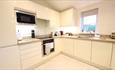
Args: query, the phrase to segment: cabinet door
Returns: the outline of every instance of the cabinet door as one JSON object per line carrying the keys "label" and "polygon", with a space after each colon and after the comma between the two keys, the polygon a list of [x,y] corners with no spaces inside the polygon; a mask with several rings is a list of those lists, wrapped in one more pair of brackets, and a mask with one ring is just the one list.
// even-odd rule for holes
{"label": "cabinet door", "polygon": [[115,70],[115,44],[113,44],[113,50],[112,57],[111,66],[112,70]]}
{"label": "cabinet door", "polygon": [[49,9],[49,17],[50,23],[50,27],[59,27],[60,25],[60,13],[51,9]]}
{"label": "cabinet door", "polygon": [[62,39],[60,38],[55,38],[55,52],[61,52],[62,48]]}
{"label": "cabinet door", "polygon": [[12,1],[12,3],[13,3],[15,8],[25,11],[35,13],[36,11],[37,4],[31,1],[27,0],[22,0],[24,1]]}
{"label": "cabinet door", "polygon": [[76,25],[76,22],[75,22],[77,18],[74,16],[77,16],[77,14],[74,8],[73,8],[66,10],[62,12],[61,13],[61,26],[72,26]]}
{"label": "cabinet door", "polygon": [[14,27],[16,27],[14,15],[14,9],[12,3],[12,1],[0,1],[0,11],[1,9],[0,14],[0,47],[5,46],[17,44],[16,33],[16,28]]}
{"label": "cabinet door", "polygon": [[68,54],[73,56],[74,54],[74,40],[72,39],[63,38],[62,40],[63,50],[64,53]]}
{"label": "cabinet door", "polygon": [[50,17],[49,13],[49,9],[46,7],[39,5],[38,4],[37,13],[37,18],[42,19],[49,20],[49,15]]}
{"label": "cabinet door", "polygon": [[103,42],[99,42],[93,41],[92,44],[92,62],[99,65],[107,67],[110,67],[111,54],[112,50],[112,43]]}
{"label": "cabinet door", "polygon": [[42,49],[41,42],[35,42],[37,43],[33,43],[22,45],[20,45],[20,51],[21,55],[22,67],[23,69],[27,69],[32,66],[40,62],[40,61],[42,57]]}
{"label": "cabinet door", "polygon": [[10,47],[0,48],[0,70],[21,70],[21,66],[20,59],[19,50],[18,46],[14,46]]}
{"label": "cabinet door", "polygon": [[81,40],[76,40],[75,45],[75,56],[82,59],[89,61],[90,61],[91,53],[91,41]]}

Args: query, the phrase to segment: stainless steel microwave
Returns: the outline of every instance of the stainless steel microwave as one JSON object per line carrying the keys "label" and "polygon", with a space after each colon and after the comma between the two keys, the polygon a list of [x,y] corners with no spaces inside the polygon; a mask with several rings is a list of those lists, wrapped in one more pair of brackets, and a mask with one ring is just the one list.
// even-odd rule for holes
{"label": "stainless steel microwave", "polygon": [[30,14],[26,14],[21,12],[16,12],[16,16],[18,24],[19,23],[24,23],[31,24],[35,24],[35,16]]}

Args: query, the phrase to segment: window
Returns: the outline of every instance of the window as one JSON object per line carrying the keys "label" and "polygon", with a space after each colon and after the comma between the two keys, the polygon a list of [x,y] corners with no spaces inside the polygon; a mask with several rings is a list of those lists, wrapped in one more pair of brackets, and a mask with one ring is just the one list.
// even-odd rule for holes
{"label": "window", "polygon": [[82,14],[81,19],[81,28],[82,32],[95,32],[96,28],[97,20],[98,9],[93,9],[93,10],[82,12],[81,16]]}

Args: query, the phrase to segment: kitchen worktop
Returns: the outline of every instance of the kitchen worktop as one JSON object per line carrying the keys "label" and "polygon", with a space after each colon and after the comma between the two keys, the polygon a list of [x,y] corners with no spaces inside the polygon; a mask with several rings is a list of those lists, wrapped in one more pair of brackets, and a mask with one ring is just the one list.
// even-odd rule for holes
{"label": "kitchen worktop", "polygon": [[[86,40],[97,41],[110,42],[115,43],[115,39],[111,39],[110,37],[98,37],[100,38],[96,37],[84,37],[74,36],[70,36],[65,35],[61,36],[54,36],[54,38],[68,38],[82,40]],[[17,42],[18,45],[30,43],[35,42],[43,42],[41,41],[48,39],[52,39],[50,38],[43,39],[33,38],[25,38],[27,39],[23,39]]]}
{"label": "kitchen worktop", "polygon": [[83,37],[73,36],[68,36],[62,35],[64,36],[55,36],[55,38],[69,38],[74,39],[85,40],[98,41],[111,42],[115,43],[115,39],[111,39],[110,37],[85,37],[81,38]]}
{"label": "kitchen worktop", "polygon": [[42,42],[44,40],[51,39],[53,38],[45,38],[41,39],[37,38],[24,38],[26,39],[18,40],[17,43],[18,45],[31,43],[34,42]]}
{"label": "kitchen worktop", "polygon": [[26,38],[28,39],[24,39],[17,41],[17,43],[18,45],[31,43],[34,42],[41,42],[42,40],[34,38]]}

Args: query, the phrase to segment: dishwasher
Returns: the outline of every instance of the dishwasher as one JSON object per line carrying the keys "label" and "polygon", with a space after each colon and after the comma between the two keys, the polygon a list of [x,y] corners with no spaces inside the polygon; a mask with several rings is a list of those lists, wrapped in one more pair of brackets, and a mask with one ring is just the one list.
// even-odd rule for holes
{"label": "dishwasher", "polygon": [[53,52],[55,51],[54,47],[55,49],[54,43],[54,39],[52,38],[48,39],[44,39],[43,42],[43,55],[48,55]]}

